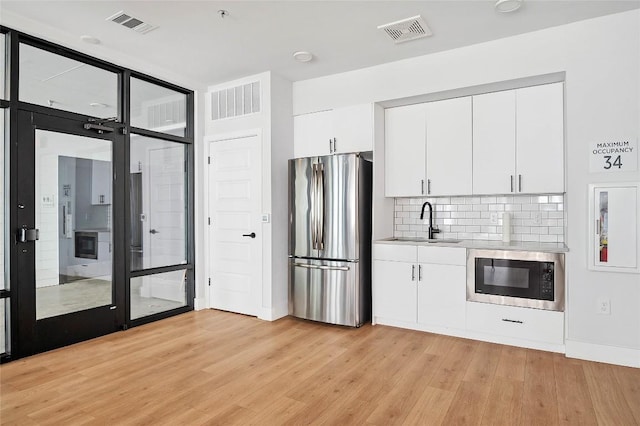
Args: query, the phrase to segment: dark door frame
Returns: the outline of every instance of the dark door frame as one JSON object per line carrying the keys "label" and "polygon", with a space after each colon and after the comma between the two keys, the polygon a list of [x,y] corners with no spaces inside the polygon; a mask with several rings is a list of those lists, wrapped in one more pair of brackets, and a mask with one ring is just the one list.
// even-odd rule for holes
{"label": "dark door frame", "polygon": [[[82,130],[76,126],[95,118],[88,116],[19,101],[19,44],[24,43],[119,74],[118,96],[118,121],[108,125],[117,127],[117,141],[113,145],[113,165],[116,179],[114,183],[113,230],[114,257],[113,262],[113,281],[124,282],[124,291],[117,292],[115,319],[102,334],[155,321],[194,309],[195,285],[194,198],[194,115],[194,91],[164,81],[8,28],[0,25],[0,31],[7,36],[9,99],[0,99],[0,107],[9,111],[8,123],[10,134],[6,141],[9,145],[8,183],[9,207],[7,212],[10,234],[4,237],[9,241],[9,289],[0,291],[0,303],[10,298],[10,328],[8,332],[10,351],[0,357],[0,363],[46,350],[24,336],[34,336],[35,317],[29,320],[23,312],[22,299],[31,295],[24,294],[19,282],[35,283],[35,268],[26,273],[26,263],[34,264],[29,258],[18,253],[13,233],[24,223],[33,226],[35,216],[25,217],[18,210],[19,199],[25,198],[29,192],[33,204],[34,188],[27,188],[27,176],[20,177],[19,171],[25,159],[17,157],[22,153],[34,158],[33,146],[27,149],[21,145],[25,143],[24,133],[34,132],[32,124],[18,118],[28,114],[36,116],[39,125],[51,130],[97,137],[95,133],[75,133]],[[187,147],[186,166],[186,203],[187,263],[131,272],[130,266],[130,254],[128,248],[130,234],[129,211],[129,189],[130,133],[181,143]],[[184,138],[142,128],[130,127],[130,79],[133,77],[186,95],[186,126]],[[186,295],[187,305],[134,320],[130,320],[130,278],[136,277],[185,268],[187,278]],[[51,319],[49,330],[59,330],[61,326]],[[89,339],[86,335],[76,341]]]}

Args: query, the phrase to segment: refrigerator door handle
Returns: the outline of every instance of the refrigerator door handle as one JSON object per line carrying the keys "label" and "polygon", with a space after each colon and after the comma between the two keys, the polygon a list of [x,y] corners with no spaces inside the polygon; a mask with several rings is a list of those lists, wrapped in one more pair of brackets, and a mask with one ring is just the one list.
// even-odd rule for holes
{"label": "refrigerator door handle", "polygon": [[310,269],[329,270],[349,271],[351,269],[347,266],[332,266],[318,265],[306,264],[298,263],[294,263],[294,266]]}
{"label": "refrigerator door handle", "polygon": [[318,177],[317,182],[317,195],[318,201],[316,222],[317,220],[317,246],[318,250],[324,250],[324,208],[325,210],[324,201],[324,169],[322,163],[317,163],[317,173]]}
{"label": "refrigerator door handle", "polygon": [[318,169],[317,164],[312,164],[312,176],[311,191],[312,189],[311,198],[311,228],[312,248],[317,251],[318,248],[318,221],[317,217],[318,203]]}

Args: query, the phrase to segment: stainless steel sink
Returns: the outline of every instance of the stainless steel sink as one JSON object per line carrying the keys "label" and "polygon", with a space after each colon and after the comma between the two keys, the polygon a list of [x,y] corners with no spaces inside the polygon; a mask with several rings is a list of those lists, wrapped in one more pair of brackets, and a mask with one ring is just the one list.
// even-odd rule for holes
{"label": "stainless steel sink", "polygon": [[462,241],[458,239],[428,239],[413,237],[394,237],[388,240],[389,241],[413,242],[426,243],[459,243]]}

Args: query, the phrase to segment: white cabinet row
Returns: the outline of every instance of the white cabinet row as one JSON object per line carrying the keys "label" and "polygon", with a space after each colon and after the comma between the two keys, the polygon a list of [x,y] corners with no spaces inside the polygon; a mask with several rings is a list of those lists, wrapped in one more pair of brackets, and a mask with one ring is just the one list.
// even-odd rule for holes
{"label": "white cabinet row", "polygon": [[373,131],[374,127],[373,114],[373,104],[364,104],[294,116],[294,158],[346,153],[371,151],[373,147]]}
{"label": "white cabinet row", "polygon": [[373,244],[373,281],[372,285],[373,303],[373,323],[388,325],[533,348],[562,352],[564,347],[564,313],[544,310],[471,302],[467,302],[466,263],[466,249],[462,248],[383,244]]}
{"label": "white cabinet row", "polygon": [[538,86],[385,109],[385,195],[389,197],[524,193],[564,193],[564,122],[563,83],[555,83]]}

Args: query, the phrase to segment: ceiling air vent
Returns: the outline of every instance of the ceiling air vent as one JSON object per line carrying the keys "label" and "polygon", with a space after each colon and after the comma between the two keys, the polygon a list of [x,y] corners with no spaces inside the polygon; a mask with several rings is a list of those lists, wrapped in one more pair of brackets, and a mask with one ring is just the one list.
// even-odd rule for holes
{"label": "ceiling air vent", "polygon": [[393,39],[395,43],[399,43],[433,35],[431,31],[424,20],[420,15],[418,15],[413,17],[386,24],[376,27],[383,30]]}
{"label": "ceiling air vent", "polygon": [[157,27],[143,21],[137,18],[131,16],[122,11],[120,11],[115,14],[105,19],[111,21],[118,24],[142,34],[145,34],[157,28]]}
{"label": "ceiling air vent", "polygon": [[211,120],[217,120],[241,116],[260,112],[260,81],[253,82],[233,87],[226,88],[211,92]]}

